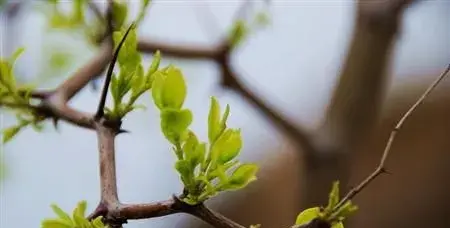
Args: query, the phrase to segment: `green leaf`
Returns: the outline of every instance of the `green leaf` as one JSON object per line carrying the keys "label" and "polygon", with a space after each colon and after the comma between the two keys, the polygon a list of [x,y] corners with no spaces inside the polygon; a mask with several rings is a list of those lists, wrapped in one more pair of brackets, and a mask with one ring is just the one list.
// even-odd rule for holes
{"label": "green leaf", "polygon": [[93,224],[94,228],[101,228],[105,227],[105,226],[102,221],[103,217],[101,216],[100,216],[96,218],[91,222]]}
{"label": "green leaf", "polygon": [[199,142],[194,132],[190,131],[188,132],[188,136],[183,146],[183,151],[185,155],[186,160],[191,160],[193,155],[194,155],[197,145],[198,147]]}
{"label": "green leaf", "polygon": [[72,21],[75,23],[79,23],[79,24],[83,23],[84,17],[84,3],[87,1],[83,0],[74,0],[73,3],[74,4],[73,7],[74,8],[73,12]]}
{"label": "green leaf", "polygon": [[165,136],[171,143],[175,144],[179,143],[183,133],[184,133],[192,122],[192,115],[191,111],[187,109],[181,110],[168,109],[164,109],[161,113],[161,128]]}
{"label": "green leaf", "polygon": [[205,158],[206,152],[206,143],[200,143],[196,148],[195,152],[190,161],[191,161],[191,166],[194,168],[198,165],[202,163]]}
{"label": "green leaf", "polygon": [[208,135],[210,143],[215,142],[220,133],[220,106],[216,98],[215,97],[211,97],[210,105],[210,109],[208,119]]}
{"label": "green leaf", "polygon": [[[118,56],[119,67],[120,66],[122,70],[127,70],[122,68],[130,67],[135,68],[137,64],[141,63],[141,58],[139,53],[137,51],[137,35],[136,28],[133,24],[131,28]],[[114,32],[113,34],[114,44],[116,49],[123,38],[127,30],[123,29],[122,30]]]}
{"label": "green leaf", "polygon": [[128,7],[126,2],[120,2],[116,0],[114,0],[113,3],[113,7],[114,19],[117,24],[119,28],[123,26],[127,17],[128,13]]}
{"label": "green leaf", "polygon": [[89,223],[85,217],[84,216],[86,208],[86,201],[81,201],[81,203],[80,201],[75,209],[74,208],[73,214],[73,218],[76,224],[80,226],[83,226],[89,224]]}
{"label": "green leaf", "polygon": [[227,189],[235,190],[240,189],[246,186],[251,182],[256,180],[256,176],[255,175],[259,169],[257,165],[253,164],[242,164],[236,169],[230,177],[226,186],[226,190]]}
{"label": "green leaf", "polygon": [[211,97],[210,108],[208,119],[208,137],[211,144],[214,143],[226,128],[226,122],[228,118],[230,112],[230,108],[228,104],[223,115],[222,120],[220,120],[220,105],[215,97]]}
{"label": "green leaf", "polygon": [[22,48],[18,48],[11,56],[10,59],[10,63],[13,64],[17,61],[18,58],[22,55],[25,50],[25,48],[21,47]]}
{"label": "green leaf", "polygon": [[175,165],[176,170],[179,172],[181,176],[185,177],[189,177],[191,175],[191,171],[189,163],[185,160],[178,160]]}
{"label": "green leaf", "polygon": [[118,105],[120,100],[119,98],[118,81],[117,77],[115,73],[112,73],[111,78],[110,90],[114,101],[114,106],[116,106]]}
{"label": "green leaf", "polygon": [[60,208],[57,205],[53,204],[52,203],[51,207],[55,214],[57,214],[59,218],[65,221],[69,221],[67,222],[72,223],[72,221],[69,215],[66,213]]}
{"label": "green leaf", "polygon": [[167,69],[166,73],[167,75],[165,79],[163,88],[162,93],[162,98],[164,107],[171,108],[180,109],[184,102],[187,93],[186,86],[182,73],[178,68],[172,66]]}
{"label": "green leaf", "polygon": [[58,219],[47,219],[41,222],[41,228],[73,228],[73,225],[66,222],[66,221]]}
{"label": "green leaf", "polygon": [[132,78],[132,82],[133,96],[137,96],[143,89],[145,89],[144,75],[144,71],[142,66],[140,63],[136,68],[136,70],[133,77]]}
{"label": "green leaf", "polygon": [[257,25],[263,26],[267,26],[270,22],[270,19],[268,14],[266,13],[268,12],[259,12],[255,17],[255,21]]}
{"label": "green leaf", "polygon": [[336,206],[339,201],[340,196],[339,195],[339,181],[335,181],[333,184],[332,189],[329,195],[329,201],[326,210],[331,210]]}
{"label": "green leaf", "polygon": [[312,207],[314,208],[310,208],[303,211],[297,216],[295,224],[298,225],[300,225],[305,224],[310,222],[314,219],[319,218],[321,215],[321,211],[319,207]]}
{"label": "green leaf", "polygon": [[159,109],[163,109],[164,108],[163,103],[162,93],[164,85],[165,78],[165,74],[161,71],[157,71],[154,75],[154,80],[152,84],[152,97],[155,104]]}
{"label": "green leaf", "polygon": [[150,85],[151,87],[154,77],[153,79],[153,74],[157,71],[160,64],[161,58],[161,54],[159,50],[157,50],[154,55],[153,58],[152,62],[147,72],[146,77],[146,83]]}
{"label": "green leaf", "polygon": [[[314,208],[309,208],[303,211],[297,216],[295,225],[301,225],[306,224],[317,218],[322,218],[323,214],[320,208],[318,207],[312,207]],[[333,224],[332,222],[331,228],[344,228],[344,227],[342,222],[334,222]]]}
{"label": "green leaf", "polygon": [[240,133],[240,130],[228,129],[219,137],[219,138],[214,145],[213,148],[220,151],[218,154],[218,160],[217,160],[219,164],[224,164],[230,161],[236,157],[239,153],[241,149],[242,145],[242,141]]}
{"label": "green leaf", "polygon": [[6,143],[10,141],[22,128],[22,126],[14,126],[7,128],[3,130],[3,143]]}
{"label": "green leaf", "polygon": [[241,43],[245,38],[248,35],[249,29],[245,23],[245,21],[243,20],[237,20],[232,28],[231,33],[229,40],[229,41],[233,48],[234,47],[235,47]]}
{"label": "green leaf", "polygon": [[358,208],[355,204],[354,206],[350,200],[349,200],[341,207],[336,211],[337,216],[341,218],[339,219],[342,220],[345,218],[346,218],[357,210],[358,210]]}

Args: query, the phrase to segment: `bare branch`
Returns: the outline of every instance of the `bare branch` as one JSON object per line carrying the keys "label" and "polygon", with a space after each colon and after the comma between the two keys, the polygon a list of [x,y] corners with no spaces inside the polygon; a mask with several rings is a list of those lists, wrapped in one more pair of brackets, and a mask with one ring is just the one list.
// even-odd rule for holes
{"label": "bare branch", "polygon": [[220,49],[221,51],[221,46],[215,47],[208,47],[193,45],[192,44],[188,45],[169,45],[169,44],[152,41],[142,40],[138,40],[138,50],[144,53],[153,53],[159,50],[165,56],[176,57],[181,58],[192,59],[207,60],[211,60],[215,59],[219,54]]}
{"label": "bare branch", "polygon": [[245,226],[243,226],[233,221],[222,215],[207,208],[204,204],[200,204],[200,205],[190,207],[189,209],[183,212],[188,213],[195,216],[195,217],[199,218],[213,226],[217,228],[245,228]]}
{"label": "bare branch", "polygon": [[376,177],[385,172],[385,163],[388,156],[391,150],[391,147],[399,130],[401,129],[408,117],[410,117],[412,113],[416,110],[418,106],[422,104],[429,95],[445,77],[450,71],[450,63],[444,72],[440,75],[436,79],[427,89],[421,96],[408,110],[402,117],[391,132],[391,133],[384,150],[379,164],[375,171],[371,174],[357,186],[349,191],[335,207],[332,211],[335,211],[344,205],[348,201],[350,200],[362,190],[376,178]]}
{"label": "bare branch", "polygon": [[387,71],[405,7],[414,1],[408,0],[399,0],[381,1],[359,0],[358,5],[358,10],[351,42],[343,65],[339,75],[337,85],[334,91],[323,123],[314,136],[314,147],[318,152],[305,157],[306,175],[304,185],[308,187],[302,196],[306,201],[307,206],[324,203],[323,196],[327,194],[329,183],[339,178],[342,185],[346,185],[349,177],[349,161],[351,156],[358,151],[358,148],[364,140],[367,140],[379,118],[383,97],[388,76]]}
{"label": "bare branch", "polygon": [[307,131],[296,126],[288,120],[283,117],[272,108],[267,105],[264,101],[251,91],[243,86],[241,82],[237,79],[237,75],[232,71],[232,68],[227,60],[226,62],[220,63],[222,66],[223,84],[227,87],[233,90],[249,101],[252,104],[256,107],[256,109],[262,113],[291,138],[299,145],[308,153],[313,153],[314,149],[308,134]]}
{"label": "bare branch", "polygon": [[105,41],[101,46],[96,56],[88,62],[82,67],[71,77],[65,81],[56,89],[56,93],[63,98],[64,101],[68,101],[89,83],[93,79],[101,75],[105,69],[112,58],[112,50],[110,42]]}
{"label": "bare branch", "polygon": [[121,204],[119,208],[120,215],[128,219],[144,219],[148,218],[159,217],[181,212],[174,208],[175,203],[174,199],[164,201],[147,204]]}

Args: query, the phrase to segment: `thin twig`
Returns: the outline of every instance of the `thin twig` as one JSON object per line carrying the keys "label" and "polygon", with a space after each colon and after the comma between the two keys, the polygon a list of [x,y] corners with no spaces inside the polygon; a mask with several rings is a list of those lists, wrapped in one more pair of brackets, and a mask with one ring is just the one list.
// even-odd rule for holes
{"label": "thin twig", "polygon": [[427,89],[421,96],[409,109],[402,117],[391,132],[390,136],[386,145],[379,164],[375,170],[364,180],[360,184],[349,191],[342,199],[333,209],[333,212],[337,211],[341,207],[348,201],[350,200],[362,190],[375,179],[379,175],[386,172],[385,167],[385,163],[387,158],[389,154],[393,143],[398,132],[402,127],[404,123],[411,114],[415,111],[418,106],[422,104],[427,97],[445,77],[449,73],[450,69],[450,63],[446,69]]}
{"label": "thin twig", "polygon": [[109,85],[112,77],[113,69],[114,71],[114,66],[117,60],[120,50],[124,43],[129,33],[134,26],[134,23],[132,23],[127,30],[115,51],[111,62],[107,72],[100,100],[97,111],[95,115],[95,119],[98,119],[104,116],[104,109],[108,92]]}

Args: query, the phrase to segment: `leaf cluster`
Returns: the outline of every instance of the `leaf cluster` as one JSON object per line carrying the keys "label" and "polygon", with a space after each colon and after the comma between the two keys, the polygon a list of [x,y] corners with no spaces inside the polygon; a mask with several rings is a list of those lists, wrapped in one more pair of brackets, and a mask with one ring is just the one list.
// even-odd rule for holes
{"label": "leaf cluster", "polygon": [[342,207],[336,208],[340,201],[339,190],[339,182],[335,181],[330,192],[329,197],[328,204],[325,208],[321,207],[317,207],[309,208],[301,212],[297,217],[296,221],[296,225],[300,225],[308,223],[317,218],[326,221],[330,224],[332,228],[344,228],[343,221],[350,215],[358,209],[358,207],[352,204],[350,200],[346,202]]}
{"label": "leaf cluster", "polygon": [[185,187],[183,200],[187,203],[194,205],[202,202],[217,194],[222,191],[240,189],[256,179],[256,174],[258,167],[254,164],[242,164],[235,158],[239,155],[242,145],[241,130],[228,128],[226,123],[230,112],[228,104],[222,116],[221,116],[219,103],[216,98],[212,97],[211,100],[208,122],[208,143],[200,141],[194,132],[188,129],[193,120],[192,112],[188,109],[183,107],[187,92],[186,85],[182,71],[175,66],[169,65],[169,66],[157,71],[154,76],[152,95],[155,104],[160,111],[161,125],[161,129],[166,139],[173,145],[173,149],[178,159],[175,166]]}
{"label": "leaf cluster", "polygon": [[85,9],[87,8],[88,0],[75,0],[71,1],[72,5],[72,10],[70,13],[66,13],[62,12],[59,6],[61,2],[67,3],[66,1],[54,0],[46,0],[51,4],[52,12],[50,15],[49,25],[53,28],[68,29],[76,29],[81,27],[86,26],[85,15],[86,14]]}
{"label": "leaf cluster", "polygon": [[4,129],[2,133],[3,137],[3,142],[5,143],[12,139],[17,133],[25,127],[30,125],[37,130],[41,130],[42,126],[41,124],[43,117],[39,115],[36,109],[32,105],[31,92],[33,88],[28,85],[20,85],[16,82],[16,78],[14,72],[14,67],[15,63],[24,50],[23,48],[18,48],[12,55],[12,56],[6,59],[2,58],[0,60],[0,107],[6,107],[10,110],[14,111],[17,119],[19,123],[17,125]]}
{"label": "leaf cluster", "polygon": [[[131,29],[119,53],[118,58],[119,74],[112,74],[111,81],[110,92],[113,99],[113,108],[105,108],[106,114],[113,119],[121,119],[128,113],[137,108],[146,108],[140,105],[135,105],[136,100],[143,94],[151,89],[154,76],[159,67],[161,56],[159,51],[154,54],[154,57],[152,62],[148,69],[144,72],[141,55],[137,49],[137,36],[135,27]],[[124,36],[125,30],[114,32],[113,37],[116,48]]]}
{"label": "leaf cluster", "polygon": [[[61,10],[60,7],[63,3],[67,4],[67,1],[55,0],[47,0],[51,7],[50,12],[46,12],[49,16],[49,26],[55,29],[78,30],[84,30],[87,40],[91,42],[92,44],[97,45],[106,32],[106,18],[98,17],[88,23],[86,17],[89,6],[89,0],[75,0],[71,1],[72,5],[72,11],[68,13]],[[129,6],[127,1],[117,0],[112,0],[113,24],[115,30],[119,30],[129,26],[126,24],[129,14]],[[144,18],[151,1],[149,0],[141,0],[140,10],[136,19],[136,24],[139,24]]]}
{"label": "leaf cluster", "polygon": [[72,216],[71,216],[56,205],[51,205],[53,211],[58,217],[56,218],[43,220],[41,224],[41,228],[107,228],[107,226],[103,224],[101,215],[90,222],[86,217],[85,214],[87,204],[86,201],[82,201],[77,204],[77,207],[73,211]]}

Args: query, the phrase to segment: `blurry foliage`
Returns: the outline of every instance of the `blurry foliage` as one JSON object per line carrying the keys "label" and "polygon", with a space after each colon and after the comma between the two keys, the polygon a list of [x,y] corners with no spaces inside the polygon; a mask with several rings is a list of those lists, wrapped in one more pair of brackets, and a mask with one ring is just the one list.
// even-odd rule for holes
{"label": "blurry foliage", "polygon": [[2,131],[2,139],[4,143],[8,142],[10,140],[19,132],[24,128],[31,125],[35,130],[41,130],[43,126],[42,123],[44,117],[39,115],[36,110],[32,106],[31,94],[33,87],[29,85],[19,85],[16,81],[16,77],[14,74],[14,65],[19,56],[23,53],[24,49],[21,48],[14,52],[10,58],[6,59],[0,59],[0,108],[6,108],[10,111],[14,112],[19,123],[17,125],[7,128]]}
{"label": "blurry foliage", "polygon": [[84,200],[78,203],[71,216],[56,205],[51,205],[53,211],[58,217],[56,218],[43,220],[42,225],[41,223],[41,228],[106,228],[107,226],[103,224],[101,215],[90,222],[86,217],[85,214],[87,204]]}

